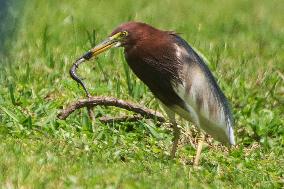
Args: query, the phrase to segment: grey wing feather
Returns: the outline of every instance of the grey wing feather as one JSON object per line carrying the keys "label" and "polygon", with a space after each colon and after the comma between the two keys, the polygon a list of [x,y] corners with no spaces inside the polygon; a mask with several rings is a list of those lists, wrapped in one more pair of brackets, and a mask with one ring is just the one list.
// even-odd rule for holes
{"label": "grey wing feather", "polygon": [[176,34],[171,34],[174,38],[175,42],[177,46],[177,57],[184,68],[181,74],[181,76],[185,82],[182,86],[175,86],[177,92],[181,98],[188,102],[188,106],[195,111],[197,115],[199,115],[197,124],[215,138],[220,141],[224,143],[234,144],[233,125],[233,119],[228,101],[218,85],[209,69],[200,55],[184,40]]}

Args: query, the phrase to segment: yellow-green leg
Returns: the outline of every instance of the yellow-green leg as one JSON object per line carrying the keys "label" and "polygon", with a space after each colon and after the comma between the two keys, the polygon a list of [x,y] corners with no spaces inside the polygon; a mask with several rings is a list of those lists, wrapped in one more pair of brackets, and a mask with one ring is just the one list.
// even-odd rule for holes
{"label": "yellow-green leg", "polygon": [[203,133],[200,131],[199,130],[198,137],[198,142],[197,149],[193,164],[195,167],[199,165],[199,162],[201,155],[202,148],[205,137]]}
{"label": "yellow-green leg", "polygon": [[162,104],[167,115],[172,125],[173,129],[173,136],[174,134],[173,141],[173,145],[171,151],[171,157],[174,158],[177,150],[179,140],[180,136],[180,130],[177,125],[175,118],[175,114],[172,110],[162,103],[160,104]]}
{"label": "yellow-green leg", "polygon": [[179,140],[180,136],[180,130],[177,126],[177,125],[175,121],[172,122],[173,130],[173,136],[174,134],[173,140],[173,144],[171,152],[171,157],[174,158],[176,153]]}

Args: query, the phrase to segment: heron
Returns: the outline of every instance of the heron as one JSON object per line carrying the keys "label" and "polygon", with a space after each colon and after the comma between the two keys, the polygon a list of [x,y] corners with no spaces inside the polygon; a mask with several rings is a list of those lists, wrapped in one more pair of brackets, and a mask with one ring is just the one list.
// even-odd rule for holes
{"label": "heron", "polygon": [[229,147],[235,145],[235,141],[233,127],[233,118],[228,100],[217,83],[212,73],[208,68],[206,58],[185,41],[182,37],[175,32],[161,30],[145,23],[131,21],[120,25],[112,31],[112,33],[104,40],[86,53],[76,61],[70,70],[71,77],[81,84],[87,95],[91,96],[86,88],[85,84],[79,79],[75,72],[79,65],[83,62],[97,56],[103,52],[116,47],[123,47],[126,61],[137,77],[145,84],[146,84],[155,97],[158,99],[165,111],[173,128],[173,142],[171,152],[171,157],[175,157],[179,140],[181,133],[176,121],[176,114],[190,122],[198,128],[198,133],[197,148],[193,163],[198,166],[204,140],[204,132],[209,134],[216,140]]}

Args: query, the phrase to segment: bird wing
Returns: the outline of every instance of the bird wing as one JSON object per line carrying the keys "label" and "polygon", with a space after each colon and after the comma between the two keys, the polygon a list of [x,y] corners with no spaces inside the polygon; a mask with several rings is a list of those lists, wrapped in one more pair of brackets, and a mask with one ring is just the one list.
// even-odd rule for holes
{"label": "bird wing", "polygon": [[184,40],[176,34],[171,34],[173,38],[176,48],[176,58],[182,66],[182,70],[179,74],[182,82],[173,82],[172,86],[177,95],[185,102],[185,106],[181,108],[177,108],[176,110],[181,116],[185,117],[185,111],[189,113],[192,121],[216,139],[223,143],[233,145],[235,144],[233,130],[233,120],[229,105],[225,96],[218,85],[209,69],[205,63],[203,57],[196,51]]}

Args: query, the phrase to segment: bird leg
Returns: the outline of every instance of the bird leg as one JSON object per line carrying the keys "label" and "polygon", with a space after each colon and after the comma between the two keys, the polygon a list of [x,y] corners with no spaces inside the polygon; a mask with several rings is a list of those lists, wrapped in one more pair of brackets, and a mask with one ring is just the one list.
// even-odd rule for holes
{"label": "bird leg", "polygon": [[180,136],[180,130],[177,126],[177,124],[174,120],[174,122],[172,122],[173,130],[173,136],[174,134],[173,140],[173,144],[171,152],[171,157],[174,158],[175,156],[175,155],[177,148]]}
{"label": "bird leg", "polygon": [[168,107],[162,103],[161,103],[170,121],[173,128],[173,136],[174,134],[173,140],[173,144],[171,152],[171,158],[174,158],[176,153],[179,140],[180,136],[180,130],[177,125],[175,118],[175,113]]}
{"label": "bird leg", "polygon": [[205,138],[204,134],[200,131],[199,130],[198,137],[198,143],[196,153],[193,164],[195,167],[199,165],[200,155],[201,157],[202,146]]}

